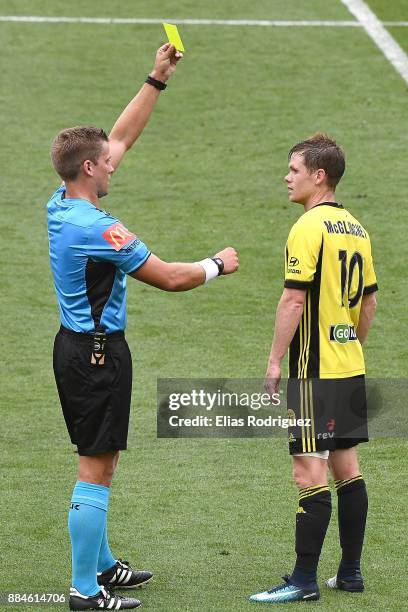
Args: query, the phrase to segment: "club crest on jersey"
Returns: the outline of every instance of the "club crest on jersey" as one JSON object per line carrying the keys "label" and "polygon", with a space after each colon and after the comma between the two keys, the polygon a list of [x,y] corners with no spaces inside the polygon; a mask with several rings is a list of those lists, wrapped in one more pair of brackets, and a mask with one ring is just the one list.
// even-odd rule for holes
{"label": "club crest on jersey", "polygon": [[341,344],[346,344],[347,342],[357,340],[356,330],[354,326],[346,324],[338,324],[336,325],[331,325],[330,328],[329,337],[330,341],[334,341]]}
{"label": "club crest on jersey", "polygon": [[105,230],[102,235],[105,240],[113,247],[115,251],[119,251],[125,246],[135,239],[136,235],[126,229],[123,225],[119,223],[115,223]]}

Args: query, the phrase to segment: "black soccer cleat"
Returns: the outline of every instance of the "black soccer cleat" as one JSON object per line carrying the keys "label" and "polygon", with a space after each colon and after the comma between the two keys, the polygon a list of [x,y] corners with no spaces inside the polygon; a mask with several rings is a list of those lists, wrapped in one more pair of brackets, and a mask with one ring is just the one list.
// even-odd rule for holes
{"label": "black soccer cleat", "polygon": [[141,602],[134,598],[127,598],[112,594],[107,587],[101,586],[100,592],[93,596],[85,596],[78,592],[75,588],[71,587],[70,592],[69,605],[69,609],[74,611],[85,610],[112,610],[133,609],[141,606]]}
{"label": "black soccer cleat", "polygon": [[115,565],[111,568],[97,575],[97,580],[100,585],[108,586],[108,588],[120,588],[120,589],[141,587],[151,580],[153,575],[150,571],[133,570],[130,566],[128,561],[118,559]]}
{"label": "black soccer cleat", "polygon": [[362,577],[360,573],[354,578],[352,579],[343,579],[335,576],[327,580],[326,583],[327,586],[332,589],[336,589],[349,592],[364,592],[364,582]]}

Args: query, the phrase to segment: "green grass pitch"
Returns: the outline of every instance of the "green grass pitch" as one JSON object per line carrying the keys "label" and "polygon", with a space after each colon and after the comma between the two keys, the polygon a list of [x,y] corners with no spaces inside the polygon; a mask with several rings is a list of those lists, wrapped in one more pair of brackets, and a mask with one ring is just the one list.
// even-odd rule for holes
{"label": "green grass pitch", "polygon": [[[252,610],[248,595],[273,585],[293,564],[293,525],[297,497],[284,440],[157,440],[155,394],[157,377],[263,377],[271,341],[275,308],[282,289],[283,253],[287,232],[302,210],[288,203],[283,179],[289,146],[319,129],[334,135],[347,151],[348,165],[338,198],[367,228],[371,234],[380,289],[378,314],[365,350],[369,377],[405,377],[407,373],[406,324],[406,127],[408,123],[407,86],[361,28],[262,28],[186,26],[180,28],[187,52],[166,92],[162,95],[149,126],[112,181],[110,196],[103,204],[165,260],[195,261],[231,244],[238,249],[242,263],[239,273],[187,294],[170,295],[129,280],[127,337],[134,357],[134,387],[129,451],[123,454],[113,488],[110,515],[112,551],[156,572],[155,582],[139,593],[146,611],[163,612]],[[119,111],[141,86],[164,34],[160,25],[113,25],[0,23],[2,64],[1,111],[1,310],[2,314],[1,373],[1,592],[68,592],[70,559],[66,521],[76,465],[61,415],[51,368],[52,342],[58,326],[58,312],[49,268],[44,204],[58,183],[49,161],[49,144],[59,128],[88,122],[110,129]],[[322,600],[307,610],[403,610],[406,581],[406,440],[383,438],[361,448],[361,465],[369,488],[370,506],[363,569],[367,583],[366,593],[356,596],[322,590]],[[233,0],[203,2],[156,0],[86,3],[43,0],[0,0],[0,14],[275,19],[353,19],[339,0]],[[318,568],[320,582],[336,570],[338,549],[335,511]],[[381,19],[408,19],[405,0],[372,0]],[[398,41],[407,49],[408,28],[398,28]]]}

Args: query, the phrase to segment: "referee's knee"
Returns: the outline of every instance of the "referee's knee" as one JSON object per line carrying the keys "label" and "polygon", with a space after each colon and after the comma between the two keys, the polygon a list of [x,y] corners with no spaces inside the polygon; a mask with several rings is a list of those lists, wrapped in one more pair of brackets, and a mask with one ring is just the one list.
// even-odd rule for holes
{"label": "referee's knee", "polygon": [[113,475],[116,467],[118,458],[117,453],[107,453],[95,456],[80,456],[78,476],[79,480],[96,484],[110,487],[112,482]]}

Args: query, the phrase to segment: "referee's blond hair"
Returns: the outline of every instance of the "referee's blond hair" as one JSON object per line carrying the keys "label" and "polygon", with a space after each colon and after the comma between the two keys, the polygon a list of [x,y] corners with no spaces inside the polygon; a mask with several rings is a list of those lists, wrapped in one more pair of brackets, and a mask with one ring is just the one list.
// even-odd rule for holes
{"label": "referee's blond hair", "polygon": [[59,132],[52,143],[51,152],[51,157],[55,170],[64,181],[70,181],[75,180],[78,176],[82,165],[84,161],[89,160],[96,164],[102,152],[102,146],[104,141],[108,142],[108,137],[103,129],[92,126],[75,126],[77,127],[67,128]]}

